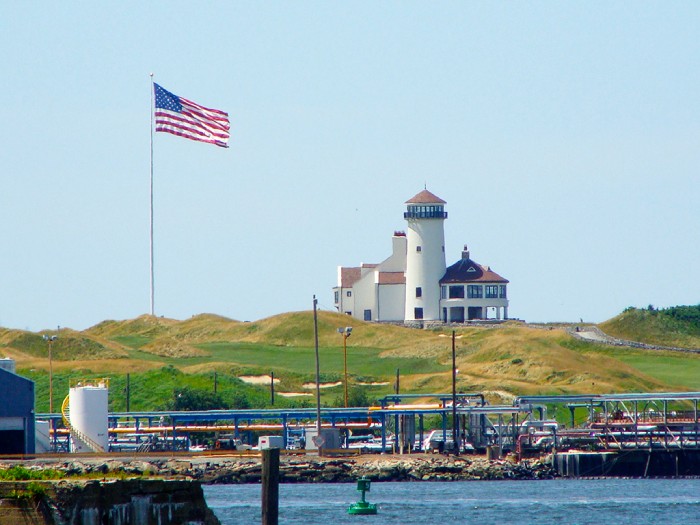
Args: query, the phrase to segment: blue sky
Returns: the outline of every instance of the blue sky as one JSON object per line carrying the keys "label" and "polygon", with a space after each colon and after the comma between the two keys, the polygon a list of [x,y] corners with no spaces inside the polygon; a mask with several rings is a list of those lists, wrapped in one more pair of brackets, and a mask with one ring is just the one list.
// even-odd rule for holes
{"label": "blue sky", "polygon": [[466,242],[474,259],[510,279],[510,315],[530,321],[604,321],[629,306],[697,304],[700,299],[698,228],[700,221],[700,38],[700,4],[693,2],[172,2],[5,3],[0,9],[3,82],[0,214],[0,326],[35,330],[60,326],[82,329],[106,319],[127,319],[149,312],[149,194],[150,72],[159,84],[178,95],[230,113],[232,139],[227,150],[165,134],[155,135],[155,226],[156,314],[181,319],[206,311],[241,320],[254,320],[284,312],[310,309],[314,293],[322,309],[331,310],[337,266],[381,261],[391,253],[391,232],[404,229],[404,202],[425,187],[447,201],[446,248],[448,265],[457,260]]}

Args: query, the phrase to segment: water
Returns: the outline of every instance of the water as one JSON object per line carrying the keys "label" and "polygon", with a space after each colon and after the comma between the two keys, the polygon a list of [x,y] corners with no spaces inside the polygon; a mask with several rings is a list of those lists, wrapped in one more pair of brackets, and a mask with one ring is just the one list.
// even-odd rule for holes
{"label": "water", "polygon": [[[646,479],[564,480],[541,481],[501,481],[373,483],[366,499],[379,505],[378,516],[353,516],[346,513],[347,506],[359,499],[355,484],[280,484],[279,525],[304,524],[340,525],[349,523],[444,525],[451,523],[488,525],[523,524],[556,524],[579,525],[623,524],[650,525],[700,524],[700,479]],[[207,502],[224,525],[261,523],[261,485],[219,485],[204,487]]]}

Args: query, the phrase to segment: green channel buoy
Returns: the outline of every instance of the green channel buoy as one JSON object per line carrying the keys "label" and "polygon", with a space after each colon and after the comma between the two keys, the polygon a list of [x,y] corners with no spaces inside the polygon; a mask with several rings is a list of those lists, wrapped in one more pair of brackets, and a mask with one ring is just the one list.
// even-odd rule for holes
{"label": "green channel buoy", "polygon": [[361,500],[351,505],[347,510],[348,514],[355,515],[377,515],[377,505],[370,503],[365,500],[365,493],[370,491],[370,479],[366,478],[359,478],[357,485],[357,490],[361,492]]}

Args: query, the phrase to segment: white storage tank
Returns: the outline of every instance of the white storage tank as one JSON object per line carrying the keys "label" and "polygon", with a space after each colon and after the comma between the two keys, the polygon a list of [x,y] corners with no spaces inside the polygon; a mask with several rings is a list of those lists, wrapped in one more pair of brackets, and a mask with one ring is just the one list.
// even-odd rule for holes
{"label": "white storage tank", "polygon": [[97,381],[83,381],[70,388],[69,397],[69,418],[71,429],[71,451],[76,452],[108,451],[108,384],[106,380]]}

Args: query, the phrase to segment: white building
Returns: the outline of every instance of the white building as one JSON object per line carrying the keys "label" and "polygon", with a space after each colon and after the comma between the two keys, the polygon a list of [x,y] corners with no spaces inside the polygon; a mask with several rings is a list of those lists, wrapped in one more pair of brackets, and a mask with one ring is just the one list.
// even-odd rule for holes
{"label": "white building", "polygon": [[445,260],[444,221],[448,218],[443,206],[447,203],[427,190],[423,190],[406,202],[407,208],[403,218],[407,221],[407,233],[395,231],[392,240],[392,254],[379,264],[362,264],[358,267],[338,267],[338,285],[334,288],[335,304],[338,311],[366,321],[383,321],[421,323],[426,321],[461,322],[477,319],[508,319],[507,280],[486,267],[473,261],[465,244],[461,260],[446,268]]}

